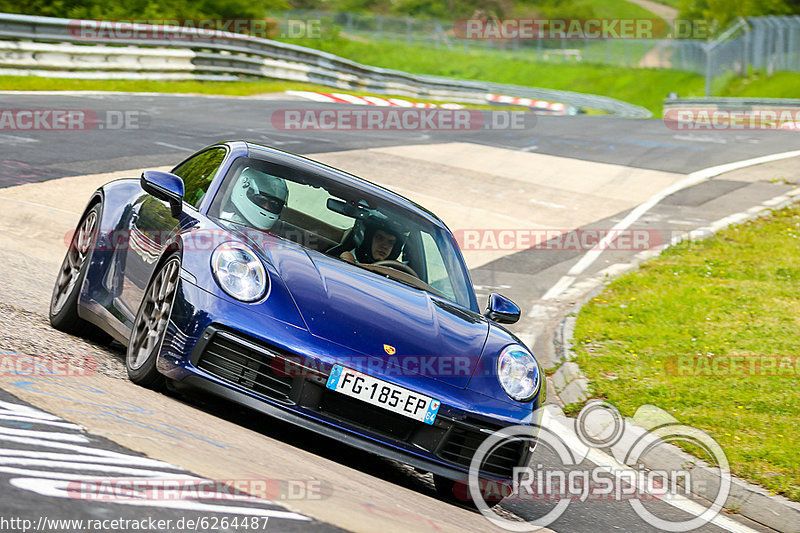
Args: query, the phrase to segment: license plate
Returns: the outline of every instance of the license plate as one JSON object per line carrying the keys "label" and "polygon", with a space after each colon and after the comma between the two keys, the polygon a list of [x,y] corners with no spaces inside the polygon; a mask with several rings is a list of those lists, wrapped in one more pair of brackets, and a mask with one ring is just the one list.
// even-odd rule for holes
{"label": "license plate", "polygon": [[365,402],[428,424],[433,424],[437,415],[440,405],[440,401],[362,373],[357,372],[337,364],[333,368],[326,385],[330,389],[361,400]]}

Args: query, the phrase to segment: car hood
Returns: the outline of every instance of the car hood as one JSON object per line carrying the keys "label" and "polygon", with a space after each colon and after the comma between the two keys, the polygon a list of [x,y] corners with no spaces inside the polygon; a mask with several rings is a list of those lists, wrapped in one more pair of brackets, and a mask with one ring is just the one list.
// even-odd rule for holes
{"label": "car hood", "polygon": [[433,295],[334,258],[296,246],[274,245],[260,248],[266,259],[272,264],[290,292],[311,334],[361,353],[366,357],[350,365],[372,374],[412,373],[435,379],[465,389],[480,357],[489,331],[489,324],[481,315],[466,310]]}

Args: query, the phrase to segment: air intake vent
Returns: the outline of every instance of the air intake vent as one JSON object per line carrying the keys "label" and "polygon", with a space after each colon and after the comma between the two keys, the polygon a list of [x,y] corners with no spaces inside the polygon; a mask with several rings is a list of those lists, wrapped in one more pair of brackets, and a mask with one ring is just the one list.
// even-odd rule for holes
{"label": "air intake vent", "polygon": [[[448,435],[447,440],[438,453],[440,457],[448,461],[468,467],[477,449],[490,434],[483,432],[480,427],[456,423]],[[524,453],[529,443],[521,440],[515,440],[504,444],[498,447],[485,459],[484,464],[480,468],[481,472],[498,476],[511,477],[515,466],[520,466],[526,454]],[[484,428],[493,431],[495,428]]]}
{"label": "air intake vent", "polygon": [[267,348],[223,331],[217,331],[200,356],[198,367],[219,378],[237,385],[261,396],[287,403],[292,403],[289,397],[292,381],[291,377],[278,375],[273,370],[273,362],[278,355]]}

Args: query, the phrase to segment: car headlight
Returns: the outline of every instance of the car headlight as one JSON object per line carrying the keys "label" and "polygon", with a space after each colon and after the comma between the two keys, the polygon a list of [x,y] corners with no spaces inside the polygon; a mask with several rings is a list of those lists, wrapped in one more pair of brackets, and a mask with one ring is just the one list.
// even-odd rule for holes
{"label": "car headlight", "polygon": [[521,345],[516,344],[505,347],[498,358],[497,369],[498,379],[504,391],[513,399],[519,401],[527,401],[533,398],[539,390],[540,384],[540,374],[539,367],[533,355]]}
{"label": "car headlight", "polygon": [[251,302],[261,299],[266,292],[268,280],[264,265],[250,248],[240,243],[228,242],[220,245],[214,250],[211,261],[213,274],[221,288],[232,297],[245,302]]}

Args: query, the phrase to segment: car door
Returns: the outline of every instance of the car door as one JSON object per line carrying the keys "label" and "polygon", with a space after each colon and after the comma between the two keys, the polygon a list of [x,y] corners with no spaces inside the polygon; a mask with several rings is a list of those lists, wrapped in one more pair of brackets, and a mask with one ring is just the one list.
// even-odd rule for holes
{"label": "car door", "polygon": [[173,173],[182,178],[184,182],[184,211],[178,220],[172,216],[169,204],[144,192],[134,201],[130,222],[128,245],[124,259],[124,276],[119,299],[120,303],[119,310],[125,317],[130,327],[148,284],[160,258],[176,233],[182,228],[192,225],[196,221],[191,215],[214,179],[227,153],[226,147],[213,147],[191,157],[173,169]]}

